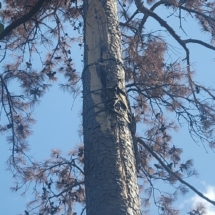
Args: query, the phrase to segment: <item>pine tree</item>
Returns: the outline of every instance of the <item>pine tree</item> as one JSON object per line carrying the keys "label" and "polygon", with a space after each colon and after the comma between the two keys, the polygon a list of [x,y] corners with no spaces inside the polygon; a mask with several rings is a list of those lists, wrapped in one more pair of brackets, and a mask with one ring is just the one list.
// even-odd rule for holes
{"label": "pine tree", "polygon": [[[6,0],[1,4],[0,15],[1,19],[0,32],[0,61],[3,66],[0,74],[2,115],[7,117],[1,121],[0,133],[10,133],[7,139],[11,146],[11,154],[8,164],[16,181],[14,192],[20,189],[26,184],[35,182],[34,198],[24,214],[75,214],[75,203],[86,203],[81,214],[86,211],[87,215],[105,214],[136,215],[147,213],[149,203],[154,202],[160,214],[176,215],[181,212],[172,206],[178,195],[187,194],[188,188],[215,206],[215,202],[209,199],[183,179],[197,174],[191,158],[183,163],[182,155],[183,149],[172,143],[172,133],[179,127],[181,120],[187,123],[191,136],[208,143],[211,148],[215,148],[214,133],[215,109],[213,108],[214,90],[195,82],[191,64],[189,44],[201,45],[207,49],[215,50],[214,44],[215,2],[197,0],[189,1],[165,0],[144,2],[140,0],[131,1],[99,0],[72,1],[50,0]],[[80,145],[65,158],[58,150],[52,150],[51,158],[43,162],[37,162],[29,157],[27,140],[31,132],[32,124],[36,123],[33,117],[33,109],[50,87],[52,82],[56,82],[61,73],[65,78],[67,83],[61,84],[61,88],[75,95],[80,93],[80,82],[83,82],[83,127],[84,145]],[[195,38],[182,39],[168,22],[168,18],[164,18],[154,11],[160,8],[170,12],[169,17],[175,16],[179,21],[182,32],[186,34],[183,28],[184,14],[193,18],[198,22],[200,29],[211,37],[210,43]],[[167,59],[166,55],[173,49],[160,33],[156,31],[149,32],[144,29],[150,17],[154,19],[159,25],[183,50],[183,59]],[[84,48],[84,65],[82,73],[78,73],[71,56],[73,42]],[[157,189],[153,184],[158,181],[168,183],[170,188],[168,193],[161,189],[155,194]],[[205,214],[204,205],[197,205],[189,214]],[[141,209],[137,178],[144,184],[141,196],[142,207]],[[144,135],[137,135],[136,126],[142,125]],[[41,66],[35,65],[32,60],[36,55],[41,62]],[[19,83],[19,89],[14,93],[11,84]],[[167,117],[172,113],[176,114],[178,120],[174,121]],[[13,54],[12,62],[8,60],[9,54]],[[71,32],[66,32],[66,26],[70,26]],[[48,50],[45,54],[40,51]]]}
{"label": "pine tree", "polygon": [[141,214],[140,209],[140,203],[138,195],[134,150],[132,143],[132,133],[130,129],[132,122],[132,115],[125,86],[125,76],[122,58],[120,30],[116,10],[117,6],[115,1],[107,1],[102,4],[99,0],[93,1],[85,1],[85,12],[84,10],[85,18],[85,66],[83,76],[83,96],[84,100],[83,113],[84,144],[85,154],[85,172],[86,202],[87,214],[91,215],[100,214],[133,214],[137,215]]}

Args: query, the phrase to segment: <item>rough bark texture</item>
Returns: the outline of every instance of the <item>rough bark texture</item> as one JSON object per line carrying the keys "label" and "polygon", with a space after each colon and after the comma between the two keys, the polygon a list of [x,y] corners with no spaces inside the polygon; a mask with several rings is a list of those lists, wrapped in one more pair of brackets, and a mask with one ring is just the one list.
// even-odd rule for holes
{"label": "rough bark texture", "polygon": [[117,15],[117,8],[115,0],[86,0],[85,3],[85,66],[83,73],[83,95],[84,99],[83,112],[84,139],[85,149],[85,175],[86,197],[86,203],[87,215],[141,215],[140,207],[139,192],[137,183],[134,152],[130,128],[132,119],[130,108],[125,89],[124,71],[121,54],[121,39]]}

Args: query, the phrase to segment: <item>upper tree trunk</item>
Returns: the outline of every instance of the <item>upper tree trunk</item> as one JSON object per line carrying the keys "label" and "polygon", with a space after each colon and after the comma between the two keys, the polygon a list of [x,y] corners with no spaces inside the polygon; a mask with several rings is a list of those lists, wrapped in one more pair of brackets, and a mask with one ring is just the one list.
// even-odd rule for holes
{"label": "upper tree trunk", "polygon": [[85,175],[86,197],[86,205],[87,215],[141,215],[140,209],[139,192],[137,182],[135,163],[134,152],[130,128],[132,119],[129,105],[125,88],[124,72],[122,62],[121,39],[117,14],[117,8],[115,0],[84,0],[85,8],[85,60],[84,58],[85,67],[83,73],[83,120],[85,153]]}

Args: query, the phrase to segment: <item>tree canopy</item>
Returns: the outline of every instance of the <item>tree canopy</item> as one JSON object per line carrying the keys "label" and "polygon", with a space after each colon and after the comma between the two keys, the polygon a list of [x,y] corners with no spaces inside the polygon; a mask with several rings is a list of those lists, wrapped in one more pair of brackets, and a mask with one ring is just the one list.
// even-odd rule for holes
{"label": "tree canopy", "polygon": [[[201,141],[205,147],[214,150],[215,146],[215,110],[214,106],[215,96],[214,89],[195,81],[195,71],[192,65],[191,45],[197,48],[200,46],[215,51],[215,2],[204,0],[149,0],[145,2],[140,0],[117,0],[118,8],[119,23],[122,37],[123,67],[125,71],[127,92],[137,125],[138,159],[138,174],[139,182],[144,185],[141,192],[141,198],[143,206],[143,213],[148,211],[150,202],[156,205],[160,214],[180,214],[179,209],[172,207],[178,195],[184,195],[190,189],[215,206],[215,203],[186,181],[187,177],[195,176],[198,172],[194,169],[192,157],[185,162],[183,158],[183,148],[174,144],[172,137],[177,130],[185,123],[194,142]],[[70,214],[75,214],[74,207],[75,203],[85,203],[84,185],[84,173],[83,169],[84,147],[80,145],[65,157],[57,150],[53,150],[50,158],[45,161],[36,161],[30,157],[28,138],[32,133],[34,122],[34,108],[53,83],[64,77],[64,84],[60,84],[61,89],[76,96],[80,96],[82,92],[81,78],[82,74],[76,67],[71,54],[75,51],[72,45],[77,44],[81,49],[84,45],[83,40],[83,19],[84,13],[83,2],[78,0],[65,1],[57,0],[4,0],[0,6],[0,61],[1,65],[0,80],[0,93],[1,111],[0,132],[7,135],[7,140],[10,145],[11,155],[8,160],[8,166],[11,171],[16,182],[14,191],[22,189],[23,185],[35,184],[33,191],[34,197],[24,214],[61,214],[60,208]],[[203,205],[198,205],[195,209],[191,210],[188,214],[206,214]],[[189,25],[199,34],[190,36],[191,32],[185,30],[185,25]],[[164,183],[169,186],[168,190],[156,187],[154,183]],[[150,20],[157,24],[151,27]],[[208,42],[203,39],[206,35]]]}

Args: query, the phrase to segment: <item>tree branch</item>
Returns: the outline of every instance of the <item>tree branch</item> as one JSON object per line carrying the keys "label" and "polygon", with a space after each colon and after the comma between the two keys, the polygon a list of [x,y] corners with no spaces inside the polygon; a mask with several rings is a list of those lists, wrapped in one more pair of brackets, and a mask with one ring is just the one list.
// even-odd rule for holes
{"label": "tree branch", "polygon": [[211,45],[200,40],[194,39],[186,39],[188,40],[183,40],[186,44],[189,43],[196,43],[206,47],[210,49],[215,50],[215,47]]}
{"label": "tree branch", "polygon": [[186,46],[186,44],[174,30],[170,25],[168,25],[166,21],[162,19],[162,18],[152,11],[146,8],[141,1],[142,0],[135,0],[135,3],[140,12],[142,12],[144,15],[153,17],[161,26],[165,28],[178,43],[182,46],[186,53],[187,64],[188,66],[190,65],[189,58],[189,50]]}
{"label": "tree branch", "polygon": [[215,205],[215,201],[210,200],[210,199],[205,196],[194,187],[188,183],[178,176],[175,172],[171,171],[172,170],[165,165],[165,164],[151,148],[139,137],[135,139],[137,140],[136,141],[143,145],[153,156],[161,165],[169,174],[174,176],[179,181],[183,184],[190,188],[193,191],[202,198],[208,202],[214,205]]}
{"label": "tree branch", "polygon": [[[139,27],[139,31],[141,32],[145,23],[147,20],[149,16],[150,15],[145,14],[144,15],[143,19],[142,19],[140,24]],[[150,9],[152,11],[153,11],[159,6],[163,4],[165,4],[162,0],[160,1],[155,3]]]}
{"label": "tree branch", "polygon": [[36,14],[40,9],[46,0],[38,0],[38,1],[32,8],[28,13],[19,18],[4,29],[0,35],[0,40],[3,40],[8,34],[9,36],[9,33],[17,27],[26,22]]}
{"label": "tree branch", "polygon": [[53,194],[55,195],[49,197],[49,199],[55,198],[59,197],[66,192],[73,190],[71,189],[77,186],[84,185],[85,182],[83,181],[79,182],[77,182],[74,184],[68,187],[64,190],[57,194]]}
{"label": "tree branch", "polygon": [[205,14],[198,11],[194,10],[190,8],[187,8],[181,5],[178,7],[190,13],[193,13],[203,17],[207,20],[208,19],[213,20],[211,21],[215,22],[215,18],[214,18],[211,16],[205,15]]}

